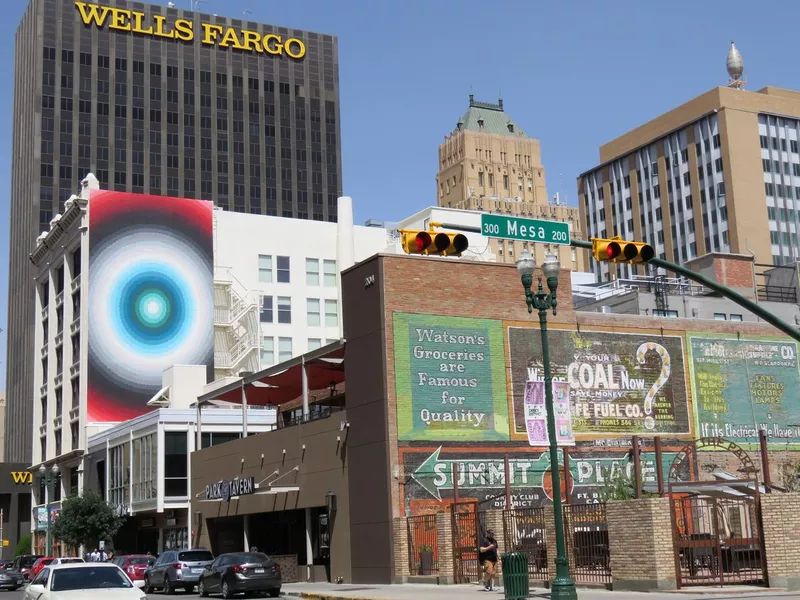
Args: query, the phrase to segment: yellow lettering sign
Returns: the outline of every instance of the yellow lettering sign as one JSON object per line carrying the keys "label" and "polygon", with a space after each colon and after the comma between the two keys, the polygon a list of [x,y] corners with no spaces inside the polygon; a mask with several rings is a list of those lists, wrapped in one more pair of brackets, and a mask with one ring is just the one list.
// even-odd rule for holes
{"label": "yellow lettering sign", "polygon": [[[110,30],[124,31],[142,35],[174,39],[184,42],[193,42],[195,38],[194,22],[187,19],[177,19],[173,24],[167,23],[167,17],[163,15],[153,15],[148,19],[146,13],[80,1],[76,1],[75,5],[82,23],[87,26],[94,26],[100,29],[106,27]],[[199,22],[201,30],[200,43],[247,52],[280,56],[285,55],[298,61],[306,56],[306,44],[298,38],[288,38],[284,40],[280,35],[269,33],[262,37],[258,32],[244,29],[240,30],[215,24]]]}
{"label": "yellow lettering sign", "polygon": [[11,472],[12,479],[14,483],[18,485],[25,484],[29,485],[32,484],[32,472]]}

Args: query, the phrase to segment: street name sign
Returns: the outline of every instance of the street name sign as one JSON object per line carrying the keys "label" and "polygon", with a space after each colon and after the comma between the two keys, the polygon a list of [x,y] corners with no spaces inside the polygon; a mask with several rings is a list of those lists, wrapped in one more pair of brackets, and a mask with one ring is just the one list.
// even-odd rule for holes
{"label": "street name sign", "polygon": [[546,243],[552,244],[569,245],[571,241],[568,223],[505,216],[493,214],[481,214],[481,234],[487,237]]}

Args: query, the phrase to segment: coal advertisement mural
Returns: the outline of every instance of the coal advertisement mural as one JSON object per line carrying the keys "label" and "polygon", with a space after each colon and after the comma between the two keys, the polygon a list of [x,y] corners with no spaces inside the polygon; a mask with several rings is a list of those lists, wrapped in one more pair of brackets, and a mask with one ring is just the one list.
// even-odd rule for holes
{"label": "coal advertisement mural", "polygon": [[[548,333],[553,380],[569,384],[573,432],[586,438],[591,434],[613,434],[627,436],[640,433],[652,435],[691,433],[682,337],[590,331],[552,330]],[[512,389],[513,425],[515,434],[526,434],[524,395],[527,382],[544,380],[540,330],[532,328],[509,327],[508,334]]]}
{"label": "coal advertisement mural", "polygon": [[[505,508],[505,475],[504,454],[495,450],[476,448],[472,451],[450,451],[442,446],[432,449],[402,449],[402,460],[405,476],[405,514],[422,514],[439,511],[452,503],[454,487],[453,463],[455,463],[460,499],[477,501],[481,510]],[[573,503],[595,503],[600,501],[600,489],[621,469],[630,477],[634,467],[625,449],[611,450],[588,449],[570,457],[569,500]],[[519,450],[509,453],[510,488],[512,505],[519,508],[543,506],[552,502],[553,490],[550,480],[549,455],[546,451]],[[643,483],[655,484],[657,480],[655,455],[651,452],[641,452]],[[666,481],[670,463],[677,453],[665,451],[662,456],[662,472]]]}
{"label": "coal advertisement mural", "polygon": [[766,429],[771,444],[800,444],[800,403],[796,400],[800,385],[796,342],[785,339],[724,339],[691,334],[688,341],[698,437],[723,437],[739,444],[753,446],[758,444],[758,429]]}
{"label": "coal advertisement mural", "polygon": [[398,438],[402,441],[434,440],[439,441],[488,441],[509,439],[509,427],[503,332],[501,321],[396,313],[393,319]]}

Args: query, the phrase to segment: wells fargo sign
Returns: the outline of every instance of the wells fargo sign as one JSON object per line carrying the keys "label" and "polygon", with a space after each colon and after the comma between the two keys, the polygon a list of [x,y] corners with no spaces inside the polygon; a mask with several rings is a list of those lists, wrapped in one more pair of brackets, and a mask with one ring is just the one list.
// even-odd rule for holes
{"label": "wells fargo sign", "polygon": [[11,472],[11,476],[14,484],[19,485],[25,485],[23,484],[32,485],[32,472],[22,471],[24,472]]}
{"label": "wells fargo sign", "polygon": [[163,15],[153,15],[149,17],[144,12],[77,1],[75,5],[82,21],[87,26],[94,25],[98,28],[106,27],[111,30],[125,31],[148,36],[173,39],[185,42],[193,42],[198,35],[202,44],[272,55],[286,55],[294,59],[302,59],[306,54],[306,46],[302,40],[295,38],[285,38],[273,33],[262,35],[255,31],[244,29],[239,30],[212,23],[199,23],[200,31],[195,33],[193,21],[186,19],[177,19],[171,24],[167,22],[167,17]]}

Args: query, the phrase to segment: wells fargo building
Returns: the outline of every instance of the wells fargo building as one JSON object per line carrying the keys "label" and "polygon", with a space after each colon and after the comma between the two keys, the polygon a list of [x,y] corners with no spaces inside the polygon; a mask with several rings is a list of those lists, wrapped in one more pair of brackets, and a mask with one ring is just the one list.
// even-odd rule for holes
{"label": "wells fargo building", "polygon": [[89,172],[96,174],[103,188],[148,194],[206,199],[227,210],[319,220],[336,220],[336,199],[342,192],[339,132],[338,43],[333,36],[121,0],[99,4],[69,0],[31,0],[16,35],[10,257],[7,427],[15,434],[6,438],[8,461],[30,461],[32,416],[31,398],[40,382],[33,381],[33,288],[28,256],[39,233],[48,229],[62,202],[77,189],[77,182]]}

